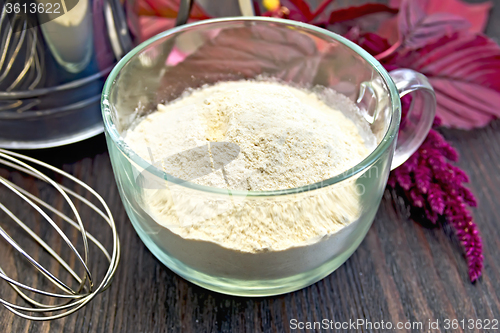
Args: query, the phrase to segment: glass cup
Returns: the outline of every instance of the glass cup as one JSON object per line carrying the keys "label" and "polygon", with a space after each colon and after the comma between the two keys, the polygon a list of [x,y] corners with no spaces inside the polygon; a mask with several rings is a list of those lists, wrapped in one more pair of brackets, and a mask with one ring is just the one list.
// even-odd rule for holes
{"label": "glass cup", "polygon": [[[165,31],[136,47],[117,64],[106,81],[102,97],[102,109],[109,152],[119,191],[127,213],[140,238],[155,256],[173,271],[191,282],[212,290],[228,294],[250,296],[273,295],[293,291],[309,285],[325,277],[346,261],[363,240],[376,214],[390,171],[405,161],[421,144],[430,129],[435,113],[435,95],[425,76],[408,69],[399,69],[389,73],[368,53],[350,41],[332,32],[300,22],[271,18],[242,17],[207,20]],[[291,85],[320,90],[325,87],[345,95],[360,108],[360,114],[346,116],[369,127],[376,139],[376,146],[366,158],[348,170],[329,179],[297,188],[271,191],[230,190],[199,185],[187,179],[180,179],[166,173],[156,161],[142,158],[127,145],[124,136],[140,117],[156,110],[157,104],[172,101],[188,89],[218,82],[242,79],[276,79]],[[286,247],[270,248],[263,245],[257,250],[239,249],[213,240],[226,237],[218,227],[220,223],[233,223],[235,229],[258,242],[260,233],[271,233],[271,237],[281,237]],[[287,240],[297,236],[296,224],[299,219],[308,223],[308,228],[325,231],[319,238],[308,239],[306,235],[294,245]],[[411,110],[400,130],[401,110],[400,97],[413,92]],[[205,236],[196,237],[185,234],[182,229],[194,227]],[[271,225],[264,231],[255,229],[257,224],[251,221],[263,221]],[[222,156],[221,168],[236,156]],[[165,124],[165,131],[176,131]]]}

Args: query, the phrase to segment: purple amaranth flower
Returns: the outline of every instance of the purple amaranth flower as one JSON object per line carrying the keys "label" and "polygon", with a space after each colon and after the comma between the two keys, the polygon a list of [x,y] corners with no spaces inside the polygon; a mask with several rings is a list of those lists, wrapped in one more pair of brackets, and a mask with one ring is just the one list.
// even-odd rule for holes
{"label": "purple amaranth flower", "polygon": [[449,162],[458,160],[458,153],[436,130],[432,129],[423,144],[409,160],[390,174],[389,185],[393,187],[398,187],[403,190],[411,205],[423,209],[427,218],[433,223],[437,223],[439,217],[444,217],[453,228],[464,250],[468,266],[468,271],[471,281],[477,280],[481,275],[483,265],[482,244],[481,238],[477,227],[468,208],[476,206],[476,201],[471,191],[462,184],[470,181],[464,171]]}

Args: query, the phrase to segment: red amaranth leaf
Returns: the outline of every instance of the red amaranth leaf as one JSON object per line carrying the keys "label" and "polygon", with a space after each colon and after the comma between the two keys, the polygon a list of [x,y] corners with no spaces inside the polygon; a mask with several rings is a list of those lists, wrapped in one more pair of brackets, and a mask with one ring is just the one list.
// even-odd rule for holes
{"label": "red amaranth leaf", "polygon": [[[280,8],[276,11],[283,13],[281,9],[286,7],[286,18],[298,21],[310,23],[325,12],[326,8],[335,0],[323,0],[317,7],[315,11],[312,11],[308,1],[306,0],[280,0]],[[273,12],[267,12],[272,13]]]}
{"label": "red amaranth leaf", "polygon": [[372,54],[377,58],[382,54],[386,54],[384,58],[380,60],[386,69],[403,68],[410,68],[420,72],[428,77],[435,90],[437,98],[437,114],[442,126],[469,129],[485,126],[492,120],[500,117],[500,66],[500,47],[493,41],[486,36],[473,34],[467,31],[460,31],[416,50],[412,50],[405,48],[389,51],[387,40],[373,33],[364,33],[350,34],[349,38]]}
{"label": "red amaranth leaf", "polygon": [[283,27],[268,27],[259,25],[243,28],[237,27],[223,30],[215,36],[203,41],[200,46],[187,55],[185,59],[173,67],[167,67],[162,82],[163,89],[169,89],[168,94],[177,95],[188,87],[192,88],[192,68],[199,68],[197,76],[204,79],[198,84],[211,83],[221,80],[252,78],[260,74],[271,74],[286,81],[291,81],[310,85],[317,74],[317,68],[322,58],[315,40],[306,35],[297,34],[293,30]]}
{"label": "red amaranth leaf", "polygon": [[[137,15],[157,16],[174,19],[176,18],[180,5],[180,0],[138,0],[136,4]],[[192,6],[190,14],[190,18],[195,19],[201,20],[211,18],[196,2]]]}
{"label": "red amaranth leaf", "polygon": [[446,13],[427,14],[420,5],[419,1],[411,0],[404,0],[401,5],[398,18],[399,45],[403,45],[410,49],[417,49],[425,46],[429,43],[460,30],[465,30],[469,28],[470,23],[464,19],[458,16]]}
{"label": "red amaranth leaf", "polygon": [[390,63],[396,64],[401,67],[407,67],[419,71],[428,77],[436,92],[437,100],[437,114],[441,119],[444,126],[468,129],[484,126],[494,119],[500,117],[500,79],[500,48],[495,42],[484,36],[462,31],[442,38],[436,42],[416,50],[409,50],[405,49],[398,51],[396,56],[390,59]]}
{"label": "red amaranth leaf", "polygon": [[329,5],[335,1],[336,0],[324,0],[324,1],[320,3],[316,9],[312,14],[312,16],[311,20],[313,20],[325,13],[326,9]]}
{"label": "red amaranth leaf", "polygon": [[385,12],[394,14],[399,12],[398,10],[390,7],[383,4],[375,3],[368,3],[363,5],[339,9],[334,11],[330,13],[329,20],[329,24],[334,23],[351,20],[367,15],[376,13]]}
{"label": "red amaranth leaf", "polygon": [[[386,50],[391,46],[389,42],[385,38],[381,37],[377,34],[368,32],[360,35],[358,31],[358,34],[349,39],[356,43],[372,55],[376,55],[381,53]],[[411,96],[410,94],[406,96]]]}
{"label": "red amaranth leaf", "polygon": [[[433,0],[412,0],[412,2],[416,2],[420,4],[427,15],[438,13],[446,13],[459,16],[467,20],[470,24],[469,30],[473,32],[482,32],[487,24],[489,11],[492,7],[492,2],[488,1],[480,3],[469,3],[459,0],[441,0],[437,1]],[[403,0],[391,0],[389,4],[392,7],[399,8]]]}
{"label": "red amaranth leaf", "polygon": [[281,5],[285,7],[289,10],[288,18],[294,20],[302,22],[309,22],[313,18],[313,14],[307,1],[303,0],[281,0]]}

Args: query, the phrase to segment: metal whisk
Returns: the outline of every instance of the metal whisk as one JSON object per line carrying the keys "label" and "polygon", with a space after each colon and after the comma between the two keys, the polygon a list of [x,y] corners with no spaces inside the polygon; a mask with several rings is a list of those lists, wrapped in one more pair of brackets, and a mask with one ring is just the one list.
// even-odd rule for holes
{"label": "metal whisk", "polygon": [[[6,92],[25,89],[30,90],[34,89],[40,82],[44,71],[43,66],[44,60],[44,56],[39,34],[38,29],[34,28],[28,29],[26,20],[20,15],[14,15],[9,22],[6,13],[6,7],[0,6],[2,11],[0,14],[0,88],[5,89]],[[13,28],[17,26],[22,27],[17,30]]]}
{"label": "metal whisk", "polygon": [[[10,285],[26,303],[27,306],[18,305],[0,298],[0,302],[3,306],[17,315],[27,319],[41,321],[60,318],[73,313],[84,306],[98,294],[108,288],[118,265],[120,255],[119,251],[120,245],[113,218],[108,207],[102,198],[89,186],[67,173],[52,166],[27,156],[5,150],[0,149],[0,164],[17,170],[25,174],[38,178],[51,186],[62,196],[74,215],[73,219],[31,193],[0,175],[0,183],[31,206],[58,234],[76,256],[76,260],[83,268],[82,276],[78,275],[72,267],[48,244],[22,221],[8,208],[0,202],[0,209],[9,217],[52,257],[77,281],[78,287],[71,287],[59,276],[50,272],[32,257],[0,225],[0,234],[5,241],[23,257],[43,276],[61,291],[55,292],[38,289],[27,285],[13,279],[3,269],[0,261],[0,277]],[[84,224],[75,206],[78,201],[89,207],[102,217],[111,230],[113,242],[111,253],[93,236],[86,231]],[[103,207],[104,211],[97,207],[82,195],[78,194],[64,186],[57,183],[46,175],[36,169],[31,164],[36,165],[50,170],[80,185],[98,200]],[[89,268],[89,242],[95,244],[109,262],[109,267],[98,284]],[[76,247],[51,217],[56,215],[57,219],[64,221],[79,231],[83,244],[83,255],[77,251]],[[45,302],[34,299],[44,298]]]}

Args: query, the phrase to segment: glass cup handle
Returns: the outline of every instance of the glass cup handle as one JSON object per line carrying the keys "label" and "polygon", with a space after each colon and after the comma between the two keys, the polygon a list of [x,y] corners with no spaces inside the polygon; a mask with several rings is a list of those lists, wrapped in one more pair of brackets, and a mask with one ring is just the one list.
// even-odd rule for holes
{"label": "glass cup handle", "polygon": [[436,110],[436,98],[434,90],[426,77],[422,74],[410,69],[398,69],[389,72],[399,92],[400,98],[412,92],[413,99],[407,115],[404,121],[400,124],[400,128],[395,151],[391,166],[391,170],[395,169],[406,161],[419,147],[425,139],[433,123]]}

